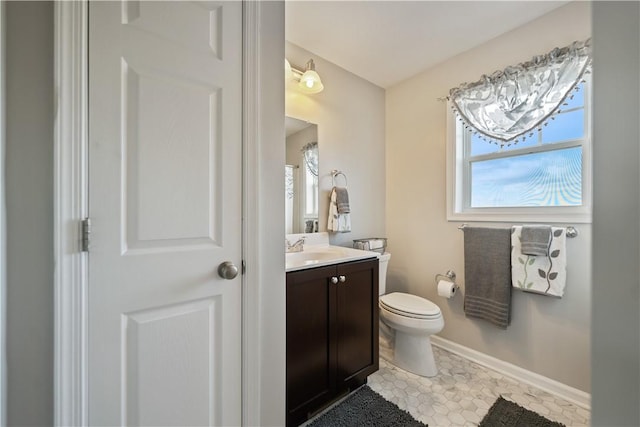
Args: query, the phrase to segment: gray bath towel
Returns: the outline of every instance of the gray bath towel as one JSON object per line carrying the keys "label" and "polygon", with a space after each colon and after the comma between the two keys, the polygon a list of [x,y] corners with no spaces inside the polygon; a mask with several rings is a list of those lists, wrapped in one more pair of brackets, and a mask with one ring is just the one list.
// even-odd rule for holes
{"label": "gray bath towel", "polygon": [[521,250],[522,254],[536,256],[548,256],[549,252],[549,247],[551,240],[551,226],[545,225],[523,225],[521,233]]}
{"label": "gray bath towel", "polygon": [[336,191],[336,195],[337,209],[339,214],[351,213],[350,212],[349,197],[347,189],[344,187],[335,187]]}
{"label": "gray bath towel", "polygon": [[473,227],[466,226],[464,230],[465,285],[464,309],[466,316],[484,319],[502,328],[506,329],[510,322],[511,296],[511,228],[495,228]]}

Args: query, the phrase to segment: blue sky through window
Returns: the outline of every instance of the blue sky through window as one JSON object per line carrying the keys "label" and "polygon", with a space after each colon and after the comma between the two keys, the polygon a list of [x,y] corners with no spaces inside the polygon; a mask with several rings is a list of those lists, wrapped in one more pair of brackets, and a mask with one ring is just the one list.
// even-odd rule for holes
{"label": "blue sky through window", "polygon": [[[589,202],[589,194],[583,194],[583,181],[589,182],[589,169],[587,164],[583,177],[583,156],[588,156],[589,149],[587,108],[585,108],[585,83],[560,106],[560,111],[539,130],[535,130],[517,142],[503,147],[487,141],[480,135],[466,131],[462,140],[465,146],[463,157],[464,200],[465,206],[463,210],[470,208],[469,212],[480,213],[472,209],[487,209],[485,213],[503,212],[490,210],[490,208],[559,207],[580,207]],[[504,212],[534,212],[532,210],[520,211],[505,210]],[[542,210],[541,213],[556,212],[552,210]],[[561,212],[577,212],[570,209]]]}
{"label": "blue sky through window", "polygon": [[[582,146],[538,152],[472,161],[470,165],[471,191],[471,208],[543,206],[582,206]],[[562,107],[563,111],[545,125],[541,132],[537,131],[516,144],[501,149],[498,145],[486,141],[476,134],[470,135],[470,146],[471,157],[490,154],[496,154],[531,147],[581,139],[584,137],[585,114],[584,105],[584,93],[582,88]]]}
{"label": "blue sky through window", "polygon": [[578,91],[573,91],[571,96],[565,100],[565,105],[561,106],[562,113],[554,115],[543,128],[540,138],[540,131],[534,130],[532,135],[527,134],[522,138],[518,138],[520,142],[501,148],[496,144],[485,141],[481,135],[474,133],[470,135],[471,139],[471,156],[475,156],[525,148],[538,145],[540,142],[545,143],[552,143],[582,138],[584,133],[584,82],[579,87]]}
{"label": "blue sky through window", "polygon": [[542,132],[542,143],[551,143],[582,138],[584,131],[584,110],[582,109],[559,114],[555,116],[555,120],[550,120]]}
{"label": "blue sky through window", "polygon": [[495,159],[471,163],[471,178],[473,183],[471,198],[471,206],[475,208],[482,207],[552,206],[578,206],[582,204],[582,146],[545,152],[529,154],[513,157]]}

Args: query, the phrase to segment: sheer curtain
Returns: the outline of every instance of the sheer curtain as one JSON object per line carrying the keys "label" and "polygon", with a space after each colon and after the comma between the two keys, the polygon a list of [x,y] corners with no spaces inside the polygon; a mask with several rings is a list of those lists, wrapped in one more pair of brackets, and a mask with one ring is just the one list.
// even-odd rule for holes
{"label": "sheer curtain", "polygon": [[313,175],[317,177],[318,175],[318,142],[312,142],[305,145],[302,149],[303,154],[306,166]]}
{"label": "sheer curtain", "polygon": [[478,133],[482,138],[501,146],[518,142],[527,134],[540,128],[560,110],[567,99],[572,98],[585,73],[589,72],[591,63],[590,39],[582,42],[575,42],[563,48],[556,48],[544,55],[536,56],[530,61],[506,68],[488,76],[484,75],[476,82],[463,84],[450,90],[449,98],[451,106],[469,131]]}

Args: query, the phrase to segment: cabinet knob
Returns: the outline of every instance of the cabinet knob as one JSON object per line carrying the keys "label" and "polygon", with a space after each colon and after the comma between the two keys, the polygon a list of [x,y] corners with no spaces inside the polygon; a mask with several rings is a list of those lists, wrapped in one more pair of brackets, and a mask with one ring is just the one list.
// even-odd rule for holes
{"label": "cabinet knob", "polygon": [[342,275],[340,276],[339,277],[339,282],[344,283],[346,280],[346,276]]}
{"label": "cabinet knob", "polygon": [[333,284],[337,284],[338,282],[338,278],[334,276],[332,277],[331,278],[331,283]]}

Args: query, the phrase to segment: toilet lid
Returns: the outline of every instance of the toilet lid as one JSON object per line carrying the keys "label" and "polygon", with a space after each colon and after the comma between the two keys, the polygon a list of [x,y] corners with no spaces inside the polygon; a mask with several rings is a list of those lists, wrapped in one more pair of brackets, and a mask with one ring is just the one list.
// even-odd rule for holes
{"label": "toilet lid", "polygon": [[405,313],[411,317],[432,317],[439,316],[441,312],[438,306],[429,300],[414,295],[403,293],[396,292],[388,294],[379,297],[380,303],[391,311],[396,312],[400,314]]}

